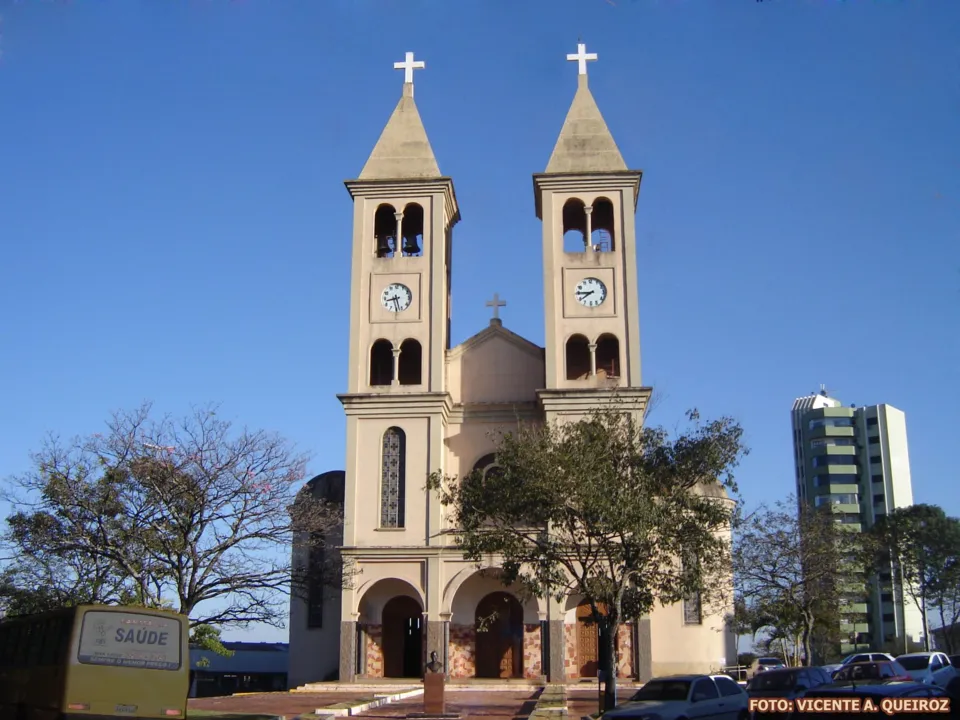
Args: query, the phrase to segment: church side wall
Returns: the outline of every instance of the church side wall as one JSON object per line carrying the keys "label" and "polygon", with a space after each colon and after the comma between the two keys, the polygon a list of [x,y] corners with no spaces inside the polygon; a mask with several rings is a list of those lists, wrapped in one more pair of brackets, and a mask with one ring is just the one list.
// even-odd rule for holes
{"label": "church side wall", "polygon": [[731,646],[729,630],[722,615],[704,615],[702,624],[685,624],[683,620],[683,607],[682,602],[665,607],[657,607],[651,615],[652,674],[656,676],[717,671],[728,665],[735,664],[736,657],[728,658]]}
{"label": "church side wall", "polygon": [[340,593],[333,589],[324,600],[321,628],[307,629],[307,607],[304,601],[295,597],[291,598],[290,616],[288,625],[290,650],[288,672],[288,685],[291,689],[310,682],[318,682],[333,679],[339,668],[340,625],[341,603]]}

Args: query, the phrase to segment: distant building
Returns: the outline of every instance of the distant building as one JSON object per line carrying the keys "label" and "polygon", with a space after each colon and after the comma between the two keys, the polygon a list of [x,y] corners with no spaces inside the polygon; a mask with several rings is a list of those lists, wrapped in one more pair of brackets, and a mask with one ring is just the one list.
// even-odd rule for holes
{"label": "distant building", "polygon": [[203,697],[229,695],[240,692],[265,692],[286,690],[288,685],[289,647],[287,643],[222,642],[224,646],[234,654],[228,657],[192,645],[190,649],[190,697]]}
{"label": "distant building", "polygon": [[933,647],[943,652],[954,654],[960,653],[960,623],[955,623],[948,626],[931,629],[931,638],[933,641]]}
{"label": "distant building", "polygon": [[[837,521],[865,531],[881,517],[895,509],[912,505],[913,501],[905,416],[901,410],[885,404],[860,407],[845,407],[821,386],[821,391],[795,400],[792,409],[792,426],[798,500],[818,507],[830,502],[837,514]],[[845,654],[869,647],[902,653],[923,641],[922,617],[912,598],[904,594],[889,572],[881,572],[867,602],[852,609],[865,613],[867,624],[844,624],[841,629],[844,642],[840,651]]]}

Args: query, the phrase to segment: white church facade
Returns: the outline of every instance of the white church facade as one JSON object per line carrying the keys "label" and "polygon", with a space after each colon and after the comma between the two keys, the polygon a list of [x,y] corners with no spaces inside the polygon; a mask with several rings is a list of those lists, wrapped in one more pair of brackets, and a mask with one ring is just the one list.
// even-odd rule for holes
{"label": "white church facade", "polygon": [[[342,683],[372,678],[420,678],[429,653],[435,650],[450,678],[522,678],[558,682],[597,676],[598,637],[583,598],[529,599],[501,584],[495,570],[463,560],[438,499],[424,488],[429,473],[439,470],[451,476],[496,466],[490,432],[521,419],[536,422],[575,419],[616,397],[641,413],[652,391],[641,383],[637,263],[634,220],[642,173],[627,167],[587,85],[586,62],[597,58],[578,46],[578,87],[545,172],[534,175],[535,209],[542,222],[545,348],[508,331],[497,316],[501,301],[494,295],[491,324],[458,346],[450,347],[450,284],[454,227],[460,218],[453,180],[441,174],[413,97],[413,71],[424,66],[407,53],[402,96],[358,178],[346,183],[354,202],[348,389],[340,397],[347,421],[345,470],[327,473],[311,481],[312,490],[344,504],[342,553],[357,571],[348,590],[313,588],[309,597],[290,599],[290,685],[337,679]],[[646,679],[656,674],[713,671],[737,660],[726,613],[704,614],[696,597],[622,626],[617,642],[619,676]],[[478,627],[478,620],[493,615],[493,625]],[[295,565],[308,566],[310,558],[295,556]]]}

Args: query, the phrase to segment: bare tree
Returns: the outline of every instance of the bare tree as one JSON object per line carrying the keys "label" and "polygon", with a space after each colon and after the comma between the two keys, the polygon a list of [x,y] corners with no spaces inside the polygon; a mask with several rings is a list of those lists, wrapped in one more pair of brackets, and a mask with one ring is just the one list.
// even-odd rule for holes
{"label": "bare tree", "polygon": [[815,508],[791,498],[772,509],[764,507],[738,521],[734,539],[733,562],[739,591],[759,615],[767,618],[777,630],[777,636],[801,650],[806,663],[812,664],[815,633],[821,629],[831,634],[853,603],[865,601],[866,585],[859,535],[838,524],[829,507]]}
{"label": "bare tree", "polygon": [[[310,496],[293,503],[304,478],[305,457],[296,454],[284,439],[263,431],[236,430],[212,408],[199,409],[178,422],[168,417],[152,422],[149,403],[132,412],[116,413],[107,424],[107,431],[65,445],[52,437],[33,458],[33,470],[12,479],[8,497],[16,510],[8,519],[2,542],[14,559],[8,566],[9,589],[30,590],[23,583],[41,581],[56,592],[53,602],[126,602],[174,609],[190,618],[191,626],[244,626],[255,622],[282,625],[284,605],[280,592],[291,589],[291,545],[296,525],[314,542],[324,542],[342,523],[341,508]],[[345,574],[332,568],[324,582],[345,583]]]}

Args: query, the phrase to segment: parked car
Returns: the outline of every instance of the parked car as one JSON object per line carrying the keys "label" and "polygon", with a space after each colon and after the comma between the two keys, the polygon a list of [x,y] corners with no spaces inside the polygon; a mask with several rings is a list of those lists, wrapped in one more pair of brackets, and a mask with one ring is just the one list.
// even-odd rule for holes
{"label": "parked car", "polygon": [[829,672],[833,673],[845,666],[855,662],[888,662],[896,660],[893,656],[886,653],[870,652],[865,653],[856,653],[848,656],[839,663],[823,665],[822,667]]}
{"label": "parked car", "polygon": [[[881,702],[884,698],[949,697],[942,688],[915,682],[897,682],[882,684],[834,686],[828,686],[817,688],[805,693],[805,698],[858,698],[862,700],[869,697],[877,708],[881,708]],[[854,712],[802,712],[798,711],[791,714],[791,720],[844,720],[857,718],[862,719],[864,715]],[[942,720],[951,716],[929,714],[925,715],[912,713],[908,716],[914,720],[925,718],[938,718]],[[888,716],[878,709],[877,718]],[[956,709],[952,708],[955,716]]]}
{"label": "parked car", "polygon": [[817,667],[806,668],[784,668],[765,671],[751,679],[746,686],[747,695],[752,698],[769,697],[779,697],[794,698],[806,690],[832,683],[830,674]]}
{"label": "parked car", "polygon": [[958,673],[957,669],[953,667],[946,655],[941,652],[919,652],[898,656],[896,660],[907,672],[913,680],[921,683],[945,687]]}
{"label": "parked car", "polygon": [[905,682],[913,679],[902,665],[896,661],[884,661],[882,662],[856,662],[848,664],[835,672],[832,677],[833,683],[890,682]]}
{"label": "parked car", "polygon": [[774,657],[759,657],[754,660],[749,669],[747,675],[748,680],[760,673],[775,669],[785,668],[786,666],[781,659]]}
{"label": "parked car", "polygon": [[[830,684],[832,680],[830,674],[817,667],[806,667],[802,668],[787,668],[768,670],[753,677],[746,685],[746,692],[749,698],[780,698],[795,699],[810,689]],[[759,720],[776,720],[787,715],[773,712],[765,712],[761,714],[753,713],[753,716]]]}
{"label": "parked car", "polygon": [[678,675],[652,679],[645,683],[629,700],[604,714],[605,720],[678,720],[682,718],[708,718],[712,720],[748,720],[748,695],[740,685],[726,675]]}

